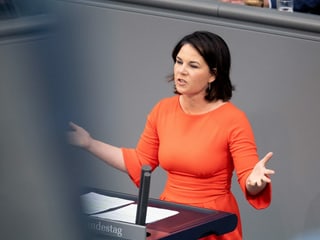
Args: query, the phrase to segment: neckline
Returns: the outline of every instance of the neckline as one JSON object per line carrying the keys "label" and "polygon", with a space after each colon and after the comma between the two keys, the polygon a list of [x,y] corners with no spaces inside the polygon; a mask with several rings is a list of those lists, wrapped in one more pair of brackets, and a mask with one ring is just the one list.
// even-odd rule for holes
{"label": "neckline", "polygon": [[215,112],[221,109],[225,106],[229,105],[231,103],[228,101],[224,102],[218,106],[206,112],[201,113],[197,114],[187,113],[189,112],[184,111],[184,110],[181,104],[180,99],[180,94],[177,98],[178,107],[181,113],[187,116],[194,117],[198,117],[207,115]]}

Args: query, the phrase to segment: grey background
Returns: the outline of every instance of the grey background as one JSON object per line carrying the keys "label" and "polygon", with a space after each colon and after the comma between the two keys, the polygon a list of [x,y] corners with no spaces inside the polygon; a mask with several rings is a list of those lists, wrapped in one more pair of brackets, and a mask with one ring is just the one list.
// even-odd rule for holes
{"label": "grey background", "polygon": [[[172,70],[171,50],[177,41],[183,36],[196,30],[207,30],[215,32],[224,38],[229,45],[232,56],[232,67],[231,78],[236,87],[232,101],[247,113],[254,130],[259,153],[261,157],[269,151],[274,151],[274,156],[268,167],[276,170],[276,174],[273,178],[273,198],[271,206],[267,210],[258,211],[249,206],[235,180],[233,186],[233,190],[239,203],[242,216],[244,239],[309,239],[313,233],[319,233],[320,219],[320,191],[318,180],[320,166],[318,152],[320,144],[318,123],[320,115],[319,103],[320,49],[320,37],[318,32],[304,31],[299,28],[286,28],[272,24],[268,25],[263,21],[252,21],[204,15],[182,11],[129,5],[122,3],[86,1],[58,1],[54,6],[54,12],[58,14],[59,38],[55,39],[57,57],[50,60],[48,66],[63,69],[58,72],[50,72],[50,80],[57,81],[59,96],[54,100],[55,117],[60,127],[72,120],[86,128],[96,138],[119,146],[134,147],[143,129],[146,116],[156,102],[162,98],[172,95],[172,85],[166,82],[166,77]],[[115,170],[82,150],[72,149],[72,156],[68,161],[67,175],[76,178],[80,184],[116,191],[137,194],[137,190],[126,175]],[[162,190],[166,176],[160,168],[153,173],[151,187],[151,197],[157,198]],[[262,15],[268,14],[269,9],[259,9]],[[0,54],[2,62],[8,61],[2,56],[10,56]],[[286,16],[273,13],[278,19]],[[297,14],[292,16],[297,21],[301,17]],[[11,69],[8,74],[14,76],[15,70]],[[7,43],[0,45],[2,51]],[[8,50],[14,52],[13,47]],[[38,74],[36,70],[31,74]],[[319,234],[312,239],[319,238]],[[33,62],[36,68],[38,63]]]}

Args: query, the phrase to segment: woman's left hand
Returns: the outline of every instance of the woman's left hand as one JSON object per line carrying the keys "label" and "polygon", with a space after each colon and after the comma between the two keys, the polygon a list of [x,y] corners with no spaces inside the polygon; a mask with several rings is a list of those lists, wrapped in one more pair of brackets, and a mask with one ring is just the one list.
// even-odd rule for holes
{"label": "woman's left hand", "polygon": [[274,153],[270,152],[266,154],[264,158],[263,158],[256,164],[251,173],[248,177],[246,181],[246,187],[248,191],[251,195],[255,195],[262,191],[268,183],[271,183],[271,178],[270,180],[269,175],[274,174],[274,170],[268,169],[266,167],[267,162],[272,158],[273,154]]}

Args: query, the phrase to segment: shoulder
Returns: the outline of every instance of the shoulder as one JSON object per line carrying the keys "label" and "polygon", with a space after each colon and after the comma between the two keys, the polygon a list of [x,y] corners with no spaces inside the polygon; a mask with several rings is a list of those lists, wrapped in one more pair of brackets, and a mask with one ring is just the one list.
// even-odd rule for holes
{"label": "shoulder", "polygon": [[156,103],[152,109],[149,114],[149,118],[156,119],[157,119],[162,116],[167,115],[175,110],[179,103],[178,102],[178,96],[176,95],[173,96],[164,98],[160,100]]}
{"label": "shoulder", "polygon": [[173,103],[178,102],[179,97],[178,95],[174,95],[174,96],[167,97],[162,99],[158,102],[158,104],[165,105],[171,105]]}
{"label": "shoulder", "polygon": [[155,112],[155,110],[157,111],[162,110],[169,109],[177,105],[175,104],[178,104],[178,95],[174,95],[174,96],[164,98],[159,101],[156,104],[153,109]]}
{"label": "shoulder", "polygon": [[148,120],[152,122],[158,122],[159,120],[164,118],[172,114],[177,108],[177,107],[179,104],[178,96],[174,95],[176,96],[167,97],[160,100],[156,103],[148,115]]}
{"label": "shoulder", "polygon": [[225,118],[224,123],[227,124],[229,131],[230,134],[236,134],[232,136],[238,136],[242,135],[239,133],[243,133],[245,132],[248,134],[253,135],[252,130],[251,124],[249,119],[244,111],[232,103],[228,102],[225,109],[224,116]]}
{"label": "shoulder", "polygon": [[225,117],[228,117],[232,119],[236,119],[240,117],[246,117],[246,115],[244,111],[231,102],[228,102],[224,105],[223,110],[223,115],[224,113]]}
{"label": "shoulder", "polygon": [[251,124],[249,119],[244,111],[231,102],[227,102],[224,106],[222,111],[220,113],[220,121],[222,121],[228,129],[248,128],[250,128]]}

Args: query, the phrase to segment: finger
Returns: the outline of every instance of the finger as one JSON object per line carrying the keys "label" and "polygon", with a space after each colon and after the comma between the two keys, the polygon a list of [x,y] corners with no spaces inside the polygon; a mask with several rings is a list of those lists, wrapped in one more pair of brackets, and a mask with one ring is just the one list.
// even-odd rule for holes
{"label": "finger", "polygon": [[273,152],[269,152],[264,156],[265,157],[261,159],[261,161],[265,166],[267,162],[272,158],[273,154]]}
{"label": "finger", "polygon": [[262,180],[263,181],[267,183],[271,183],[271,179],[269,177],[265,176],[264,176]]}
{"label": "finger", "polygon": [[271,175],[275,174],[275,171],[270,169],[266,169],[265,172],[266,175]]}
{"label": "finger", "polygon": [[74,130],[75,130],[80,127],[76,124],[70,121],[69,124],[70,127]]}
{"label": "finger", "polygon": [[247,183],[249,186],[255,186],[256,184],[256,183],[250,180],[248,180]]}
{"label": "finger", "polygon": [[262,185],[262,181],[263,183],[262,179],[258,179],[260,180],[257,180],[256,185],[259,187],[263,186]]}

